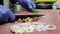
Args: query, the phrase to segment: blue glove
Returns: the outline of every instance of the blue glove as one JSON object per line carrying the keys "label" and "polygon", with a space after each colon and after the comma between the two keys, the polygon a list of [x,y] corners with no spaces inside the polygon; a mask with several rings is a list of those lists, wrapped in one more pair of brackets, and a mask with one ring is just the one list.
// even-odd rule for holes
{"label": "blue glove", "polygon": [[31,11],[31,9],[36,8],[36,6],[32,0],[18,0],[19,4],[24,8],[29,11]]}
{"label": "blue glove", "polygon": [[12,12],[12,11],[5,7],[6,6],[0,5],[0,23],[4,22],[8,22],[10,20],[11,21],[15,20],[15,16]]}

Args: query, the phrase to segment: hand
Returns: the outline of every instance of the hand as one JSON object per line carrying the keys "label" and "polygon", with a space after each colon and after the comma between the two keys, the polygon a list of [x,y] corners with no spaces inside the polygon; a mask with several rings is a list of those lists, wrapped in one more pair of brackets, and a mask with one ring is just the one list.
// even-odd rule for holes
{"label": "hand", "polygon": [[12,12],[12,11],[5,7],[6,6],[0,5],[0,23],[5,22],[11,21],[15,20],[15,16]]}
{"label": "hand", "polygon": [[36,8],[36,7],[35,3],[31,0],[18,0],[19,4],[24,8],[29,11],[31,11],[31,9]]}

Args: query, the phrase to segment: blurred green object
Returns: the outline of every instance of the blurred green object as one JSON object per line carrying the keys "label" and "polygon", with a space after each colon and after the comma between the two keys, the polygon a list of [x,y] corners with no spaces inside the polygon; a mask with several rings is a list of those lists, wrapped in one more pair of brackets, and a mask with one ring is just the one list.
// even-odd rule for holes
{"label": "blurred green object", "polygon": [[35,2],[56,2],[56,0],[35,0]]}
{"label": "blurred green object", "polygon": [[36,13],[41,13],[41,11],[37,9],[32,9],[31,12]]}

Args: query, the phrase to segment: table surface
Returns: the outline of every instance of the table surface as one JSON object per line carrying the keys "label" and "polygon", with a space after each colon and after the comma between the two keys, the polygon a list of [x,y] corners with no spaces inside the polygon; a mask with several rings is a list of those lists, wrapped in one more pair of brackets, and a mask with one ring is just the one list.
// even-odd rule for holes
{"label": "table surface", "polygon": [[[60,16],[58,10],[53,10],[47,9],[49,10],[45,9],[46,10],[41,9],[42,13],[46,14],[45,15],[40,17],[40,18],[39,22],[52,24],[56,25],[57,29],[53,31],[45,31],[39,32],[35,31],[31,33],[25,33],[28,34],[60,34],[60,17],[59,19]],[[3,25],[0,25],[0,34],[12,34],[14,33],[11,33],[10,28],[11,24],[12,25],[16,23],[7,23]],[[15,20],[15,22],[16,22],[16,21]]]}

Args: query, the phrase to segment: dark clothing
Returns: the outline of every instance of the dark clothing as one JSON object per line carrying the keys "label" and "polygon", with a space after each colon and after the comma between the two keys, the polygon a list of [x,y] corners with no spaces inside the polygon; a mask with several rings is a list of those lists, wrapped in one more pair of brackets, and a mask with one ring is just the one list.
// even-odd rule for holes
{"label": "dark clothing", "polygon": [[0,0],[0,4],[3,5],[3,0]]}

